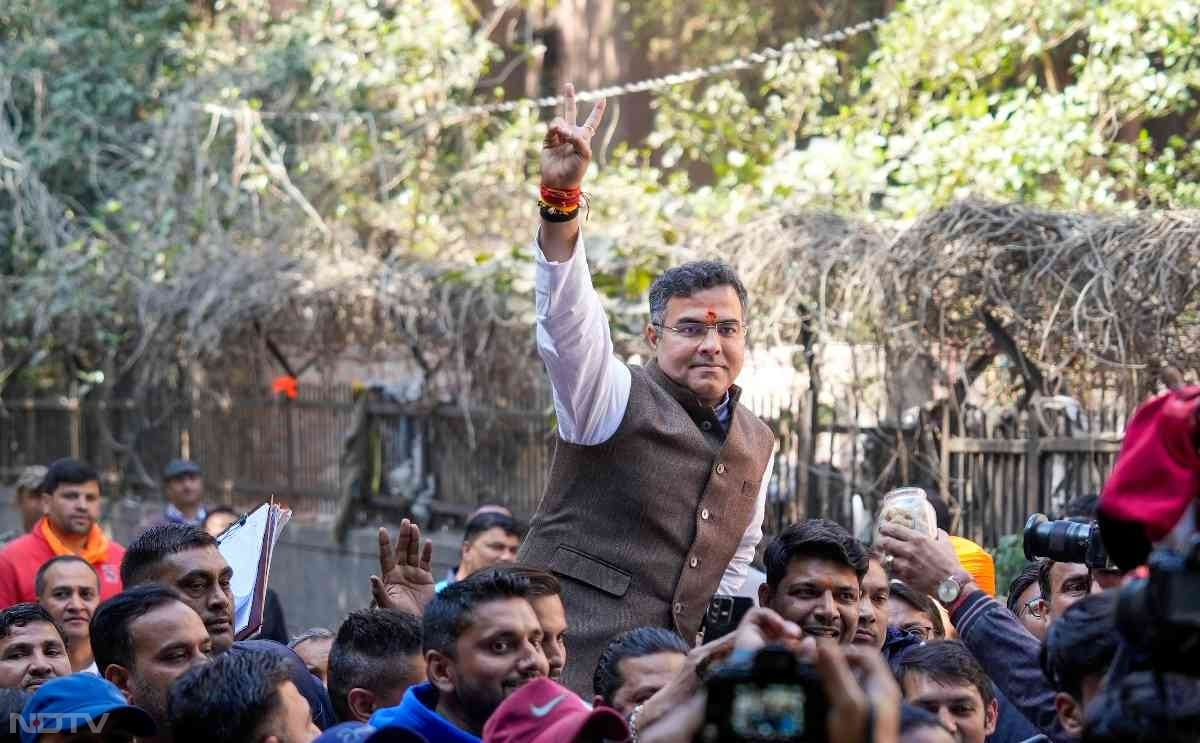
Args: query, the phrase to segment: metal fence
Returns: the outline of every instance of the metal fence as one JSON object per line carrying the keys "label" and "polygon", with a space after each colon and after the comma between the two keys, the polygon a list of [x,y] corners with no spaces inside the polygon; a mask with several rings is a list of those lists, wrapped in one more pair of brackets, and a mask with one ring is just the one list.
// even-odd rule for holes
{"label": "metal fence", "polygon": [[[1070,496],[1099,491],[1119,448],[1125,418],[1119,415],[1071,417],[1055,414],[1032,423],[1027,415],[980,417],[969,423],[919,420],[913,425],[858,427],[851,421],[815,420],[801,396],[751,399],[751,408],[775,430],[777,441],[765,528],[769,534],[805,516],[825,516],[849,526],[855,495],[869,513],[889,488],[914,483],[942,493],[957,514],[955,531],[991,547],[1004,534],[1019,531],[1028,512],[1057,513]],[[88,401],[49,398],[5,400],[0,412],[0,477],[10,481],[22,466],[70,455],[93,461],[106,475],[106,491],[152,503],[161,497],[126,481],[123,459],[102,443],[95,420],[104,414],[114,434],[131,442],[149,474],[159,473],[170,457],[187,456],[202,465],[212,500],[246,508],[273,496],[294,509],[298,521],[331,521],[337,512],[346,440],[354,426],[355,398],[350,386],[302,385],[296,400],[250,395],[208,399],[173,409],[165,404],[152,420],[123,401],[104,406]],[[389,474],[404,466],[434,487],[439,510],[460,515],[484,503],[502,503],[524,518],[532,514],[544,489],[554,448],[553,411],[548,392],[539,390],[512,405],[400,403],[371,399],[369,406],[371,488],[386,493]]]}
{"label": "metal fence", "polygon": [[1002,535],[1019,532],[1029,514],[1039,512],[1056,517],[1073,497],[1100,493],[1120,449],[1127,417],[1120,410],[1070,413],[1064,411],[982,416],[972,426],[960,425],[954,435],[944,438],[940,481],[943,494],[959,507],[958,532],[978,542],[993,546]]}

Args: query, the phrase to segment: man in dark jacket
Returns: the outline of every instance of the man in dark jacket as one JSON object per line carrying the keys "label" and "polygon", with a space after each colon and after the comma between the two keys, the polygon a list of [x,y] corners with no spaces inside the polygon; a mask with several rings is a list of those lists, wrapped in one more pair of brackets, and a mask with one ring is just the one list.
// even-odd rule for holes
{"label": "man in dark jacket", "polygon": [[1043,675],[1040,663],[1040,643],[1005,606],[987,595],[961,565],[947,535],[940,531],[938,540],[896,524],[885,524],[881,529],[882,538],[879,546],[890,558],[889,572],[919,592],[934,596],[943,603],[959,636],[998,688],[1027,720],[1057,743],[1076,740],[1059,723],[1054,692]]}

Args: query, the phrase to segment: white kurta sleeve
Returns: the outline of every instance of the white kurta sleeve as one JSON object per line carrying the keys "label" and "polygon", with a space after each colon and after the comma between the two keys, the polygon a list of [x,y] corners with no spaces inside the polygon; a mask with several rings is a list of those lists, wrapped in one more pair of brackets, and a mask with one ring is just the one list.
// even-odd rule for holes
{"label": "white kurta sleeve", "polygon": [[549,262],[535,239],[535,296],[537,348],[548,372],[553,392],[559,436],[566,442],[582,445],[595,445],[605,442],[614,435],[624,417],[630,396],[631,378],[629,368],[615,357],[608,320],[600,299],[592,284],[584,250],[583,238],[581,234],[572,257],[564,262]]}

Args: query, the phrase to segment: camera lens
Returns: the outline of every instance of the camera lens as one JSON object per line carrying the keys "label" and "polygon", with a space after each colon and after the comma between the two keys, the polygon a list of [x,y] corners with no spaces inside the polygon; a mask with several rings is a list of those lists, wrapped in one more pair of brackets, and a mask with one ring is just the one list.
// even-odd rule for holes
{"label": "camera lens", "polygon": [[1066,520],[1050,521],[1042,514],[1032,514],[1028,520],[1025,529],[1023,543],[1026,559],[1048,558],[1058,562],[1089,563],[1089,552],[1095,527],[1089,524]]}

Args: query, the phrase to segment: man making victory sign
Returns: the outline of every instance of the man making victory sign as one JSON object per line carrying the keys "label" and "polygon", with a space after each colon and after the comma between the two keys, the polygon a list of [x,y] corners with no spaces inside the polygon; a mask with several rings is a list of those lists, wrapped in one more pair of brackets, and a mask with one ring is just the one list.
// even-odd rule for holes
{"label": "man making victory sign", "polygon": [[742,585],[761,533],[774,441],[769,428],[738,402],[741,391],[734,383],[743,365],[746,346],[747,301],[746,290],[729,265],[705,260],[666,270],[651,286],[646,340],[655,356],[647,366],[627,365],[615,358],[607,318],[590,279],[579,217],[582,183],[591,159],[591,144],[606,107],[600,99],[582,126],[576,124],[575,90],[568,84],[562,114],[550,124],[541,157],[541,221],[536,243],[536,339],[553,387],[559,435],[548,484],[518,557],[521,562],[550,570],[560,578],[568,619],[566,683],[578,692],[589,692],[593,670],[606,644],[620,632],[639,626],[671,627],[691,644],[714,593],[734,593]]}

